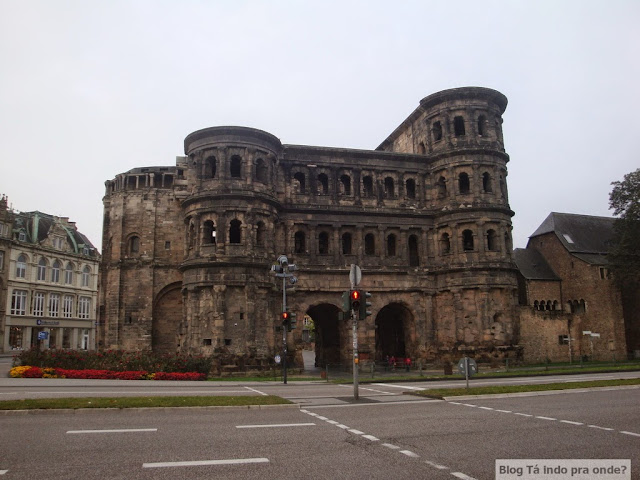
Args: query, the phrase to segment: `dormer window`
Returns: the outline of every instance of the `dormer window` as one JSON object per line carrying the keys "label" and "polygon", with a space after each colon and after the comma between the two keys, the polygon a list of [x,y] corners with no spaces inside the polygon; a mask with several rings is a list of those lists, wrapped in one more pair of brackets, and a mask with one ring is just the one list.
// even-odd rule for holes
{"label": "dormer window", "polygon": [[53,245],[54,249],[61,250],[63,249],[64,245],[64,240],[62,237],[56,236],[54,237],[53,238]]}

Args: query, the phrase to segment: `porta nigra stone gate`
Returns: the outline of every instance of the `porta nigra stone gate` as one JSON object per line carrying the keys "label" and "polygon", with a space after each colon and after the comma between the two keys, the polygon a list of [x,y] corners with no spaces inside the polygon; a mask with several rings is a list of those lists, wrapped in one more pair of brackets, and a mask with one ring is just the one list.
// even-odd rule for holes
{"label": "porta nigra stone gate", "polygon": [[207,128],[189,134],[184,141],[185,156],[177,158],[176,166],[135,168],[106,182],[99,332],[99,348],[150,349],[157,352],[219,354],[231,362],[266,366],[281,348],[282,334],[275,331],[281,314],[281,281],[271,274],[270,267],[282,253],[298,266],[296,292],[287,294],[290,310],[298,314],[298,329],[288,334],[288,345],[293,361],[301,361],[301,319],[308,314],[316,324],[316,364],[350,364],[352,352],[350,322],[339,321],[342,292],[349,289],[349,266],[356,263],[363,269],[362,289],[372,293],[372,315],[358,325],[360,362],[381,361],[388,355],[422,361],[456,360],[463,351],[485,359],[518,355],[517,271],[512,257],[511,218],[506,182],[508,157],[503,147],[502,116],[508,101],[500,92],[485,88],[471,87],[446,90],[429,96],[374,150],[365,150],[282,144],[278,138],[258,129],[227,126]]}

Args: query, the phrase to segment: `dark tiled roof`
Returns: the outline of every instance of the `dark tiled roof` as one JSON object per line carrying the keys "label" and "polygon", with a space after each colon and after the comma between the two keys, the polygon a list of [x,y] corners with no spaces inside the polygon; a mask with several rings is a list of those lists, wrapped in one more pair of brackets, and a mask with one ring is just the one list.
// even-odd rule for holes
{"label": "dark tiled roof", "polygon": [[607,255],[608,245],[613,233],[614,218],[552,212],[529,238],[553,232],[571,254],[586,254]]}
{"label": "dark tiled roof", "polygon": [[560,279],[546,261],[540,252],[534,249],[521,249],[519,248],[514,250],[514,260],[521,274],[528,280],[540,280],[559,281]]}

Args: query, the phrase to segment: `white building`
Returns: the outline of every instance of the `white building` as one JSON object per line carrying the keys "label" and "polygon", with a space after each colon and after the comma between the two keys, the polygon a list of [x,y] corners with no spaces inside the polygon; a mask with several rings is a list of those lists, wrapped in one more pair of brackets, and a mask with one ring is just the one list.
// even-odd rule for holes
{"label": "white building", "polygon": [[6,198],[1,198],[0,203],[0,312],[2,316],[0,328],[0,351],[5,353],[28,349],[33,347],[67,349],[95,349],[96,317],[99,255],[89,240],[77,230],[74,223],[67,218],[53,216],[39,212],[15,212],[8,209]]}

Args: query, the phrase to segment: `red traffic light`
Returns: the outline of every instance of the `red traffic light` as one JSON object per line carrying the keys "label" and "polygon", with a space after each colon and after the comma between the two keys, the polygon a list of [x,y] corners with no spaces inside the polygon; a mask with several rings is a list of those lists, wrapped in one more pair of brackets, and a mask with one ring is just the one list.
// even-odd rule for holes
{"label": "red traffic light", "polygon": [[360,292],[356,290],[352,291],[351,290],[350,297],[352,301],[356,301],[360,299]]}
{"label": "red traffic light", "polygon": [[289,317],[289,312],[287,311],[283,312],[282,313],[282,318],[283,320],[287,320]]}

